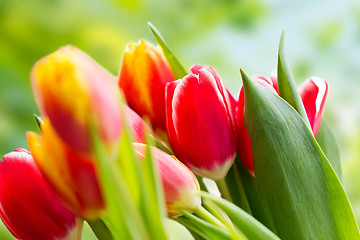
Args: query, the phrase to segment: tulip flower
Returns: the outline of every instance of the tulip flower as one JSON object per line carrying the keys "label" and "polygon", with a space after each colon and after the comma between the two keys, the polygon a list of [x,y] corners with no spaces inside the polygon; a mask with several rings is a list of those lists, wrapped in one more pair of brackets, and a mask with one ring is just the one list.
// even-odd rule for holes
{"label": "tulip flower", "polygon": [[36,101],[43,117],[48,117],[57,133],[67,144],[78,152],[89,153],[91,148],[90,135],[90,129],[92,125],[96,125],[96,129],[105,144],[111,145],[118,140],[121,134],[121,118],[120,109],[116,94],[114,91],[115,78],[83,52],[72,46],[67,46],[45,57],[36,63],[32,71],[31,77],[32,85]]}
{"label": "tulip flower", "polygon": [[33,132],[28,132],[27,135],[28,144],[34,159],[39,169],[44,176],[49,185],[63,204],[73,212],[84,218],[90,219],[98,217],[102,212],[104,208],[104,202],[99,183],[96,176],[95,167],[95,161],[91,155],[80,153],[75,151],[64,142],[57,133],[55,129],[51,124],[49,119],[45,119],[41,129],[41,137]]}
{"label": "tulip flower", "polygon": [[[151,147],[151,152],[156,163],[161,180],[164,192],[168,215],[171,216],[177,216],[181,215],[179,209],[191,212],[197,207],[201,205],[200,189],[199,184],[194,174],[183,164],[174,157],[154,147]],[[133,146],[136,155],[140,161],[144,160],[146,152],[146,145],[139,143],[135,143]]]}
{"label": "tulip flower", "polygon": [[311,77],[305,81],[303,85],[300,87],[299,92],[309,121],[315,138],[319,130],[322,118],[322,114],[327,94],[328,88],[327,82],[320,78],[316,77]]}
{"label": "tulip flower", "polygon": [[[326,82],[322,79],[315,77],[313,77],[306,80],[299,90],[300,95],[310,123],[315,138],[319,129],[322,117],[322,113],[327,93],[328,86]],[[239,137],[238,150],[240,157],[245,167],[250,173],[254,174],[254,165],[252,155],[252,149],[249,135],[245,127],[243,118],[244,106],[244,94],[243,89],[241,89],[239,97],[237,112],[238,136]],[[271,75],[269,80],[262,76],[257,76],[252,80],[256,81],[274,93],[278,95],[278,84],[276,76]]]}
{"label": "tulip flower", "polygon": [[166,99],[167,129],[170,144],[177,158],[198,175],[217,180],[224,178],[232,164],[236,154],[236,142],[233,132],[236,129],[233,108],[235,101],[226,89],[215,70],[210,67],[205,67],[196,65],[190,70],[193,72],[182,79],[168,83],[166,87]]}
{"label": "tulip flower", "polygon": [[15,151],[5,155],[0,163],[0,216],[5,225],[15,238],[25,240],[37,240],[41,239],[52,240],[73,240],[77,239],[77,227],[75,215],[68,210],[62,205],[49,188],[36,166],[30,153],[24,149],[16,149]]}
{"label": "tulip flower", "polygon": [[167,61],[160,48],[155,49],[152,45],[141,39],[140,45],[130,44],[124,56],[119,77],[119,85],[123,92],[130,107],[137,112],[140,116],[149,118],[153,127],[156,132],[166,131],[165,114],[165,83],[176,80]]}

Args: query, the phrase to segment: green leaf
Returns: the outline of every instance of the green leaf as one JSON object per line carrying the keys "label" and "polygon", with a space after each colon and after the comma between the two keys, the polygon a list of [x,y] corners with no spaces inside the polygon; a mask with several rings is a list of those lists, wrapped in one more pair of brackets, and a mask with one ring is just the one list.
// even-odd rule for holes
{"label": "green leaf", "polygon": [[159,178],[157,169],[156,164],[152,155],[151,148],[152,143],[151,142],[149,136],[147,138],[147,147],[146,152],[145,159],[142,163],[142,172],[143,172],[145,188],[142,196],[144,205],[143,204],[144,209],[143,210],[145,214],[146,223],[148,230],[150,234],[153,239],[163,240],[167,239],[164,222],[166,215],[164,196],[160,178]]}
{"label": "green leaf", "polygon": [[342,173],[340,155],[338,146],[334,135],[328,125],[323,119],[316,138],[318,143],[322,149],[327,158],[337,174],[340,180],[342,179]]}
{"label": "green leaf", "polygon": [[210,199],[218,205],[222,210],[226,212],[229,217],[234,225],[249,239],[253,240],[274,239],[279,239],[278,237],[253,217],[243,210],[237,206],[230,202],[220,198],[218,198],[204,192],[202,192],[202,196],[206,198]]}
{"label": "green leaf", "polygon": [[187,72],[175,56],[170,49],[163,38],[158,30],[149,22],[148,23],[149,27],[151,31],[156,39],[158,43],[161,47],[166,58],[174,74],[176,79],[180,79],[187,75],[188,74]]}
{"label": "green leaf", "polygon": [[264,208],[262,201],[259,201],[260,197],[256,186],[255,177],[247,171],[247,170],[242,163],[238,156],[237,156],[234,163],[237,167],[238,175],[240,176],[249,205],[250,205],[251,213],[255,218],[275,233],[276,233],[275,228],[269,216],[268,210]]}
{"label": "green leaf", "polygon": [[169,240],[194,240],[194,238],[188,230],[182,225],[175,221],[170,219],[166,219],[166,224],[168,231],[169,236]]}
{"label": "green leaf", "polygon": [[189,220],[182,217],[178,218],[174,220],[176,221],[184,226],[192,233],[195,238],[199,239],[212,240],[212,238],[203,232],[200,228],[193,226],[193,223]]}
{"label": "green leaf", "polygon": [[256,185],[259,192],[260,198],[271,217],[279,237],[285,239],[360,239],[359,231],[349,201],[339,180],[306,124],[296,111],[284,100],[248,78],[245,73],[241,71],[244,84],[245,98],[245,106],[244,121],[252,143]]}
{"label": "green leaf", "polygon": [[[225,178],[228,189],[231,196],[232,202],[250,214],[251,214],[251,209],[243,185],[241,178],[241,174],[239,171],[236,161],[240,159],[236,159],[226,176]],[[238,154],[235,158],[239,158]]]}
{"label": "green leaf", "polygon": [[118,149],[116,162],[117,166],[117,171],[121,172],[128,189],[136,206],[139,206],[143,196],[145,187],[140,165],[139,161],[136,159],[133,148],[132,143],[132,137],[129,129],[126,123],[124,122],[123,133],[120,144]]}
{"label": "green leaf", "polygon": [[[106,207],[106,215],[109,222],[114,239],[120,240],[121,239],[139,239],[150,240],[150,238],[141,217],[131,193],[121,172],[114,165],[110,158],[110,156],[100,140],[96,132],[94,126],[91,130],[91,137],[95,158],[97,161],[97,173],[100,180],[102,192],[104,196]],[[125,144],[120,148],[122,153],[126,152],[126,155],[130,157],[132,149]],[[122,137],[122,141],[129,141],[129,135],[125,132]],[[137,173],[134,169],[130,169],[132,174],[136,175]],[[134,159],[124,159],[122,160],[134,161]]]}
{"label": "green leaf", "polygon": [[89,225],[93,231],[96,236],[98,240],[112,240],[114,239],[109,229],[103,220],[99,218],[100,219],[90,220],[86,220]]}
{"label": "green leaf", "polygon": [[220,240],[227,239],[231,240],[233,239],[231,234],[227,231],[216,226],[198,217],[193,215],[186,211],[181,211],[186,218],[190,220],[190,222],[189,222],[191,225],[204,233],[212,239],[215,240],[219,239]]}
{"label": "green leaf", "polygon": [[279,45],[278,60],[277,75],[278,81],[279,95],[293,107],[303,118],[308,126],[310,127],[310,124],[308,120],[307,115],[300,96],[298,92],[289,66],[286,60],[284,43],[285,41],[285,31],[283,31],[281,37]]}
{"label": "green leaf", "polygon": [[43,124],[43,121],[38,115],[34,114],[33,116],[38,128],[39,128],[40,131]]}

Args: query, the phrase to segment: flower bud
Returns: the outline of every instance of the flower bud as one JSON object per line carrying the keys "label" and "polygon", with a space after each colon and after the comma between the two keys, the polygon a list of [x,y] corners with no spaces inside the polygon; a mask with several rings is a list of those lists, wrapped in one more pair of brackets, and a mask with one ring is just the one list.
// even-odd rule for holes
{"label": "flower bud", "polygon": [[168,83],[166,89],[166,97],[167,131],[170,144],[177,158],[198,175],[217,180],[225,177],[234,160],[236,153],[235,139],[233,133],[234,129],[236,129],[233,108],[235,101],[226,89],[215,70],[210,67],[204,67],[197,65],[192,68],[193,73],[188,75],[182,79]]}
{"label": "flower bud", "polygon": [[73,212],[84,218],[94,218],[100,215],[104,208],[104,202],[96,175],[95,168],[96,162],[91,155],[77,152],[70,147],[61,139],[47,118],[41,128],[41,137],[33,132],[27,132],[27,138],[28,144],[35,161],[39,169],[44,176],[49,185],[63,204]]}
{"label": "flower bud", "polygon": [[[245,127],[244,122],[244,90],[245,89],[241,88],[238,104],[237,113],[238,138],[238,153],[242,162],[244,166],[250,173],[254,174],[254,165],[253,161],[252,148],[249,135]],[[276,94],[277,93],[273,85],[272,81],[270,81],[264,77],[260,76],[257,76],[252,79],[257,82],[271,91]]]}
{"label": "flower bud", "polygon": [[159,130],[166,131],[165,114],[165,85],[167,82],[174,81],[175,78],[167,61],[160,48],[155,49],[152,45],[141,39],[140,45],[130,44],[124,56],[119,77],[119,85],[123,92],[130,107],[138,113],[141,117],[147,116],[150,120],[153,128],[157,131]]}
{"label": "flower bud", "polygon": [[18,149],[4,156],[0,166],[0,216],[5,225],[15,238],[26,240],[37,240],[41,239],[52,240],[73,240],[77,239],[77,228],[75,215],[65,208],[59,201],[45,183],[45,180],[37,168],[30,153],[26,150],[22,149]]}
{"label": "flower bud", "polygon": [[90,139],[90,128],[95,125],[96,129],[103,141],[109,145],[117,141],[121,133],[121,117],[119,103],[111,83],[115,84],[115,78],[83,52],[72,46],[67,46],[45,57],[36,63],[31,74],[32,85],[36,101],[43,117],[48,117],[57,133],[70,147],[79,152],[85,153],[89,153],[91,144]]}
{"label": "flower bud", "polygon": [[[322,117],[322,113],[327,93],[328,86],[325,80],[316,77],[312,77],[305,81],[304,84],[300,87],[299,92],[311,126],[315,138],[319,129]],[[238,146],[238,150],[241,160],[248,171],[254,174],[254,166],[252,154],[252,149],[249,135],[245,127],[243,118],[244,106],[244,92],[242,87],[240,92],[237,111],[237,117],[238,135],[239,141]],[[269,79],[262,76],[257,76],[252,79],[258,82],[269,90],[278,95],[278,84],[276,76],[272,74]]]}
{"label": "flower bud", "polygon": [[[168,215],[171,216],[177,216],[181,215],[180,210],[184,210],[192,212],[195,208],[201,205],[200,189],[199,184],[194,174],[184,165],[174,157],[154,147],[151,147],[151,151],[159,173],[161,180],[164,192]],[[146,145],[139,143],[135,143],[134,146],[135,153],[139,160],[144,161],[146,152]]]}

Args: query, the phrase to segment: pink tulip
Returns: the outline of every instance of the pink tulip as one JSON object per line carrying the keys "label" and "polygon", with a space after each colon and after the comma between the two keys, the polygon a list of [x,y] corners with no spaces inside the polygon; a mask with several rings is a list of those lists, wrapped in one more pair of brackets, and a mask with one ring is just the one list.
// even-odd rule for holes
{"label": "pink tulip", "polygon": [[26,150],[22,149],[18,149],[4,156],[0,166],[0,216],[5,225],[15,238],[25,240],[37,240],[41,239],[52,240],[73,240],[77,239],[77,228],[75,215],[65,208],[59,201],[45,183],[45,180],[37,168],[30,153]]}
{"label": "pink tulip", "polygon": [[[199,184],[194,174],[184,165],[174,157],[154,147],[151,147],[151,151],[157,166],[158,171],[160,176],[164,192],[167,209],[169,216],[177,216],[182,214],[179,210],[184,210],[192,212],[195,208],[201,205],[200,189]],[[134,146],[135,153],[139,160],[144,161],[146,152],[146,145],[137,143]]]}
{"label": "pink tulip", "polygon": [[196,174],[216,180],[224,178],[232,164],[236,154],[236,140],[233,133],[236,129],[236,124],[234,116],[235,101],[226,88],[213,68],[196,65],[190,70],[193,72],[182,79],[168,83],[166,87],[166,99],[167,131],[170,144],[177,158],[191,169]]}

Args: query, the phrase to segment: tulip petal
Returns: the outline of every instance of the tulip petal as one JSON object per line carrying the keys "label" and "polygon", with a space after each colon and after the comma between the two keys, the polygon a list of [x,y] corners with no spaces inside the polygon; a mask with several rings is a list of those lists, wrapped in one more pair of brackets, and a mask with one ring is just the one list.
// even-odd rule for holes
{"label": "tulip petal", "polygon": [[322,117],[322,113],[326,98],[327,94],[328,88],[327,82],[320,78],[316,77],[308,78],[300,88],[299,92],[305,108],[314,136],[316,136],[320,127]]}

